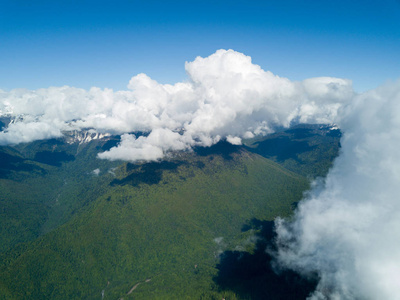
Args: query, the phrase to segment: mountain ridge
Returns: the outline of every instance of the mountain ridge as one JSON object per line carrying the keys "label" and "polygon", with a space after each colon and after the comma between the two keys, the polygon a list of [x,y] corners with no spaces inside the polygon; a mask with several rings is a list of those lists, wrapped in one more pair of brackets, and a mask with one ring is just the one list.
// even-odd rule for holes
{"label": "mountain ridge", "polygon": [[[6,201],[14,210],[23,209],[13,220],[8,213],[2,222],[24,219],[22,212],[34,219],[25,224],[2,227],[21,231],[19,240],[10,242],[9,247],[2,250],[0,273],[0,294],[11,299],[74,299],[103,297],[104,299],[131,298],[146,299],[151,298],[172,299],[176,298],[209,299],[227,298],[232,299],[253,298],[251,291],[234,291],[229,282],[236,279],[217,280],[222,272],[218,266],[223,254],[238,250],[244,258],[255,251],[258,229],[242,230],[251,220],[271,221],[278,215],[285,217],[290,215],[295,204],[309,186],[309,181],[303,176],[285,168],[284,163],[267,159],[250,147],[232,145],[224,141],[210,148],[196,148],[190,152],[180,152],[161,162],[143,163],[112,162],[97,159],[97,153],[119,140],[109,137],[84,143],[67,144],[59,140],[35,142],[17,146],[13,153],[44,170],[38,175],[21,170],[11,170],[7,177],[0,179],[0,190],[11,183],[22,192],[18,199],[10,189]],[[61,159],[52,164],[33,160],[44,151],[71,154],[74,159]],[[308,136],[309,150],[319,156],[318,146],[327,142],[314,132],[314,138]],[[31,202],[37,206],[35,211],[26,211],[24,196],[30,186]],[[29,227],[34,232],[28,233],[23,229]],[[304,142],[304,136],[293,141]],[[266,286],[260,294],[264,294],[270,287]],[[11,237],[3,232],[3,237]],[[283,278],[281,289],[285,287]],[[278,300],[277,289],[274,293]],[[40,216],[37,220],[31,216]],[[290,133],[283,133],[292,138]]]}

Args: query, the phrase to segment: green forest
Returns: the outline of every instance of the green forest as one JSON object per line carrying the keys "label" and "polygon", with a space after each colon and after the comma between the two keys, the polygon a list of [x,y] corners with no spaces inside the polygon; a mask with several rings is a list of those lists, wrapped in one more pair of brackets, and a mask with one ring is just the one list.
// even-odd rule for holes
{"label": "green forest", "polygon": [[325,175],[338,153],[340,132],[331,130],[321,125],[308,125],[245,141],[244,146],[235,146],[223,141],[209,148],[197,148],[192,151],[174,153],[163,161],[146,163],[112,162],[98,159],[96,155],[118,143],[118,137],[84,143],[67,143],[61,139],[48,140],[0,148],[0,299],[305,299],[315,286],[315,278],[303,278],[292,272],[275,273],[270,265],[271,257],[266,249],[273,250],[274,220],[277,216],[290,218],[293,211],[314,178]]}

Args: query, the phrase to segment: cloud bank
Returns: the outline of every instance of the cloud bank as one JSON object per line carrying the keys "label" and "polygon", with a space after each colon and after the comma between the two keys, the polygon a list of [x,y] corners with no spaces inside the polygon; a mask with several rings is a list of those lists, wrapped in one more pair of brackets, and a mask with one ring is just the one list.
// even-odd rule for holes
{"label": "cloud bank", "polygon": [[[61,136],[63,131],[85,129],[89,128],[101,133],[121,134],[122,138],[120,144],[106,152],[99,154],[100,158],[115,160],[144,161],[159,160],[172,151],[189,149],[194,146],[209,146],[223,139],[235,144],[241,144],[241,139],[272,132],[276,127],[288,127],[292,123],[304,122],[313,123],[332,123],[336,118],[338,109],[352,98],[354,94],[350,80],[328,77],[307,79],[301,82],[294,82],[277,76],[252,63],[250,57],[232,50],[220,50],[206,58],[197,57],[194,61],[185,63],[188,80],[174,85],[160,84],[143,73],[135,76],[129,81],[128,90],[115,92],[109,89],[92,88],[88,91],[71,87],[54,87],[32,91],[24,90],[0,91],[0,115],[12,117],[16,120],[0,133],[0,145],[13,144]],[[139,137],[135,132],[147,132]]]}
{"label": "cloud bank", "polygon": [[293,221],[277,220],[278,263],[282,266],[291,268],[305,275],[317,274],[320,279],[317,289],[311,297],[313,299],[400,299],[400,149],[400,80],[359,96],[343,109],[339,124],[344,132],[342,140],[342,152],[323,183],[316,184],[299,206]]}

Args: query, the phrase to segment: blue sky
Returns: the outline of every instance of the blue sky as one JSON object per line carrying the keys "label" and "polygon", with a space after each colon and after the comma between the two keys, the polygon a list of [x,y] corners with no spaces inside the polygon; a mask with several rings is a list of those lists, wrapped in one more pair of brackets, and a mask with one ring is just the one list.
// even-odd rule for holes
{"label": "blue sky", "polygon": [[0,88],[7,90],[18,88],[33,89],[67,85],[88,89],[92,86],[125,89],[131,77],[142,72],[162,83],[173,83],[186,79],[184,61],[191,61],[197,56],[207,56],[222,48],[236,50],[252,57],[254,63],[280,76],[295,80],[321,76],[332,76],[352,79],[356,90],[363,91],[400,77],[400,0],[362,1],[260,1],[215,1],[159,1],[155,0],[139,1],[78,1],[74,0],[44,1],[0,0]]}

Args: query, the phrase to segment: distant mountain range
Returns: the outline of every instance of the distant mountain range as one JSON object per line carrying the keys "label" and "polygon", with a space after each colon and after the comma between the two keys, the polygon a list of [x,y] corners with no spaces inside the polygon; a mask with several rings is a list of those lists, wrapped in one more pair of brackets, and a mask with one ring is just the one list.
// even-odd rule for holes
{"label": "distant mountain range", "polygon": [[[305,299],[316,283],[311,279],[306,280],[293,273],[275,274],[270,265],[271,258],[265,250],[273,248],[273,221],[276,216],[289,217],[313,177],[325,175],[339,151],[340,130],[333,126],[323,125],[302,125],[267,136],[244,141],[243,146],[235,146],[223,141],[209,148],[197,148],[192,151],[175,153],[163,161],[147,163],[114,162],[97,159],[97,154],[118,144],[119,136],[104,135],[91,131],[70,131],[60,138],[0,148],[0,299],[297,299]],[[0,127],[7,125],[7,120],[2,119]]]}

